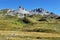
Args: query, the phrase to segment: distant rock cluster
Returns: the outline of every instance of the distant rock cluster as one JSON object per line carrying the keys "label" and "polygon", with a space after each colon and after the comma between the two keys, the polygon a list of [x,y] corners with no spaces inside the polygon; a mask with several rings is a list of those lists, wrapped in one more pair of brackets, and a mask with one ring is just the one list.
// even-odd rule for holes
{"label": "distant rock cluster", "polygon": [[17,15],[19,18],[23,18],[24,16],[24,14],[29,14],[30,15],[37,14],[41,14],[42,16],[47,15],[54,14],[50,12],[49,12],[42,8],[37,8],[30,11],[25,9],[26,8],[24,8],[20,6],[19,6],[18,10],[8,9],[7,12],[8,15],[15,16]]}

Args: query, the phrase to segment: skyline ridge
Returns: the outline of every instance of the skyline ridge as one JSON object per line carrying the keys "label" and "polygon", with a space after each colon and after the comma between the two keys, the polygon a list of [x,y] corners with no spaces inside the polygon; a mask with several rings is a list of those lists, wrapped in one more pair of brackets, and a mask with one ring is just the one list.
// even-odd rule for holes
{"label": "skyline ridge", "polygon": [[8,8],[13,9],[17,9],[19,5],[20,5],[29,10],[31,10],[35,8],[43,8],[51,12],[53,12],[57,14],[58,15],[60,15],[60,0],[0,0],[0,9]]}

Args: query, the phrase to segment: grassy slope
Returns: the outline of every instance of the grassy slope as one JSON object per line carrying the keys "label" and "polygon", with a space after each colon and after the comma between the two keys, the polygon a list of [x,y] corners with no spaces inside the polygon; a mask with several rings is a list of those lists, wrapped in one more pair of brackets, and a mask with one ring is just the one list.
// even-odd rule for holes
{"label": "grassy slope", "polygon": [[[37,40],[37,39],[34,39],[37,38],[37,37],[35,37],[36,36],[38,35],[38,40],[41,34],[43,36],[41,37],[43,40],[46,40],[44,39],[44,36],[46,36],[47,35],[47,40],[50,39],[54,40],[58,38],[48,38],[48,36],[53,36],[53,35],[55,36],[57,34],[58,37],[60,34],[59,33],[60,33],[60,21],[54,20],[53,18],[52,21],[49,21],[49,19],[47,19],[49,22],[46,21],[38,21],[40,19],[40,16],[37,17],[36,15],[31,18],[31,17],[27,17],[27,19],[26,20],[29,21],[29,23],[26,23],[22,21],[23,19],[20,19],[16,17],[11,17],[11,16],[4,16],[4,17],[0,17],[0,30],[4,30],[4,31],[21,31],[21,30],[26,30],[26,34],[29,36],[26,38],[22,37],[21,40],[23,40],[23,38],[24,38],[25,40],[27,39],[28,40],[27,38],[30,37],[29,35],[31,35],[32,38],[30,38],[30,40]],[[20,32],[20,35],[22,33],[22,35],[25,35],[26,36],[24,33],[25,33],[25,31]],[[13,37],[13,38],[11,38],[11,40],[14,40],[15,38]],[[36,29],[38,30],[39,29],[39,33],[36,31]],[[16,40],[18,40],[18,39],[20,40],[20,38],[16,38]],[[31,33],[29,33],[30,31],[32,31]],[[8,35],[7,32],[5,32]],[[43,32],[43,33],[40,33],[40,32]],[[47,33],[44,35],[44,33]],[[36,38],[33,38],[33,36]],[[14,34],[14,32],[12,34]],[[18,32],[16,32],[17,34]],[[35,34],[35,32],[37,33]],[[49,33],[51,33],[50,35]],[[34,35],[32,36],[32,34]],[[49,22],[51,22],[49,23]],[[31,33],[33,33],[31,34]],[[2,38],[4,38],[2,37]],[[28,32],[27,32],[28,31]],[[0,32],[1,33],[1,32]],[[2,33],[3,33],[3,32]],[[58,32],[58,33],[57,33]],[[56,34],[55,33],[56,33]],[[59,34],[59,35],[58,35]],[[5,35],[4,35],[5,36]],[[14,39],[13,38],[14,38]],[[58,39],[59,39],[59,38]]]}

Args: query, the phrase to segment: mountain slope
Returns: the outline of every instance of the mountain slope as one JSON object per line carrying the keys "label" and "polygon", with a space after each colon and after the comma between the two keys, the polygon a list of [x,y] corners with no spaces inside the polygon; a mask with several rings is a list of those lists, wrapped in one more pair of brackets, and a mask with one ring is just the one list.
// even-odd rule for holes
{"label": "mountain slope", "polygon": [[[5,10],[5,13],[4,10],[0,11],[0,33],[1,35],[0,35],[0,38],[1,40],[5,40],[6,38],[7,40],[26,40],[27,39],[27,40],[40,40],[41,39],[41,40],[59,40],[60,39],[60,16],[57,15],[51,12],[52,13],[48,12],[46,10],[39,8],[38,9],[35,9],[31,11],[28,11],[23,8],[22,8],[22,10],[18,10],[18,11],[15,10],[11,10],[9,12],[7,12],[8,10],[7,11]],[[24,12],[24,11],[27,11],[27,12]],[[22,13],[21,11],[23,11]],[[27,12],[29,12],[28,14]],[[10,14],[12,14],[11,16]],[[14,15],[13,17],[12,15]],[[20,11],[18,12],[18,11]],[[24,16],[22,17],[22,16]],[[21,7],[20,7],[21,8]],[[24,11],[23,10],[24,10]],[[20,12],[20,13],[19,12]],[[43,14],[43,15],[42,15]],[[48,14],[48,15],[47,14]],[[18,16],[19,16],[19,17]],[[58,38],[59,37],[59,38]]]}

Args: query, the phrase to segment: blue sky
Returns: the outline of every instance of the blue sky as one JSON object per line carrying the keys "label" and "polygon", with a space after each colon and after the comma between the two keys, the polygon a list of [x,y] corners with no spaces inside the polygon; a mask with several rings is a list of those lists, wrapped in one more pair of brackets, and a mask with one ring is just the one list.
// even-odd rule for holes
{"label": "blue sky", "polygon": [[0,0],[0,9],[8,8],[13,9],[18,9],[18,7],[19,5],[24,7],[25,8],[29,10],[31,10],[35,8],[43,8],[51,12],[53,12],[58,15],[60,15],[60,0]]}

